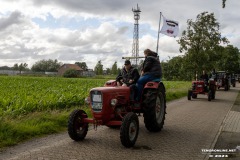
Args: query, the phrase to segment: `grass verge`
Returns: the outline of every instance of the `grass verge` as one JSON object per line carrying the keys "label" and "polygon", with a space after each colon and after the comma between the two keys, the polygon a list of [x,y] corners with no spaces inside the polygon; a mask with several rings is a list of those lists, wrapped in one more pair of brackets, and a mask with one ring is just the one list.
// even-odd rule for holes
{"label": "grass verge", "polygon": [[[55,110],[48,112],[50,111],[35,112],[27,115],[16,117],[15,118],[8,116],[5,117],[0,119],[1,120],[0,127],[0,148],[3,148],[9,146],[15,145],[26,140],[30,139],[34,137],[40,137],[44,135],[55,133],[58,133],[66,130],[68,117],[70,113],[73,110],[78,108],[79,110],[79,107],[74,107],[64,110]],[[88,114],[89,115],[90,110],[86,107],[82,107]]]}

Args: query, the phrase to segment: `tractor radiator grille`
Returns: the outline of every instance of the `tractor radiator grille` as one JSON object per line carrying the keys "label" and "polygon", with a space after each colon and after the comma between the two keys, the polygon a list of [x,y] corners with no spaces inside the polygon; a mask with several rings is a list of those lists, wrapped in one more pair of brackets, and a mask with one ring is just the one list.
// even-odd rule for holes
{"label": "tractor radiator grille", "polygon": [[91,106],[93,111],[96,112],[101,112],[102,110],[102,93],[99,91],[91,91]]}

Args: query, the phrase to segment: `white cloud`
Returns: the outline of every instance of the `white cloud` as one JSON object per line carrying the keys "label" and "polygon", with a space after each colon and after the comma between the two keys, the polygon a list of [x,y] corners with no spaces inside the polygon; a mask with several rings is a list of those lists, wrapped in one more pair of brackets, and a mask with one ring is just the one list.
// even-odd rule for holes
{"label": "white cloud", "polygon": [[[122,56],[131,56],[132,46],[133,18],[132,7],[136,8],[137,2],[142,12],[140,16],[140,25],[139,54],[142,55],[144,49],[149,48],[156,51],[159,14],[160,10],[166,18],[179,21],[180,27],[180,36],[182,31],[186,29],[186,23],[188,19],[196,19],[197,14],[206,11],[214,13],[221,26],[220,30],[223,36],[226,36],[234,46],[240,48],[240,24],[238,23],[239,17],[238,10],[240,3],[236,0],[227,1],[225,10],[221,8],[222,3],[218,0],[209,1],[205,0],[200,1],[184,0],[177,4],[175,0],[161,0],[163,1],[154,0],[150,3],[144,0],[132,1],[123,0],[119,1],[115,0],[106,0],[102,1],[90,0],[55,0],[51,1],[45,0],[34,0],[30,1],[26,0],[4,0],[0,2],[0,66],[4,65],[13,66],[14,63],[28,63],[30,66],[40,59],[57,59],[65,63],[73,63],[76,61],[85,61],[89,68],[93,68],[100,59],[105,68],[110,68],[116,60],[120,67],[123,63]],[[174,56],[179,55],[179,44],[175,41],[179,38],[173,38],[160,35],[159,46],[159,54],[162,61]],[[41,23],[35,20],[37,18],[43,19]]]}

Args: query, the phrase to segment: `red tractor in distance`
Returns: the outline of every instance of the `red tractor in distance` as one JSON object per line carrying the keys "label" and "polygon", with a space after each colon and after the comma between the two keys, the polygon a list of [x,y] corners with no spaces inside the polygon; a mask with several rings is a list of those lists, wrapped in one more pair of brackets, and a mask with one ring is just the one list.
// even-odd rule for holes
{"label": "red tractor in distance", "polygon": [[208,97],[208,101],[212,101],[210,100],[215,99],[216,87],[216,83],[214,79],[210,79],[208,83],[203,81],[204,80],[200,80],[192,81],[192,87],[188,92],[188,100],[191,100],[192,97],[194,99],[198,97],[196,96],[199,94],[207,95]]}
{"label": "red tractor in distance", "polygon": [[111,128],[115,128],[120,127],[120,138],[122,145],[128,148],[134,146],[138,136],[139,130],[139,121],[137,113],[143,113],[145,126],[149,132],[157,132],[161,130],[164,124],[166,109],[166,101],[165,88],[163,83],[156,80],[145,84],[142,94],[140,103],[137,103],[133,100],[134,86],[130,87],[118,86],[115,80],[110,80],[105,83],[104,87],[99,87],[91,89],[87,102],[91,110],[93,118],[89,118],[85,111],[80,109],[75,110],[70,114],[68,122],[68,133],[71,139],[76,141],[80,141],[84,139],[87,134],[88,130],[89,124],[93,124],[95,128],[100,125],[105,125]]}
{"label": "red tractor in distance", "polygon": [[228,91],[230,88],[231,83],[231,79],[229,77],[228,73],[225,71],[218,71],[217,73],[216,71],[217,83],[217,87],[218,89],[223,88],[224,88],[224,91]]}

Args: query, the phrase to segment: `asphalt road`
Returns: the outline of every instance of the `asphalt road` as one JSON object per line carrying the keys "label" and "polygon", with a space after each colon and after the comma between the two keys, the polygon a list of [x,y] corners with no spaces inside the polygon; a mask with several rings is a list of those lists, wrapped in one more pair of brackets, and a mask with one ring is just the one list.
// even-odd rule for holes
{"label": "asphalt road", "polygon": [[146,130],[143,122],[143,118],[139,116],[140,122],[140,129],[138,139],[135,145],[135,147],[128,149],[122,146],[120,140],[119,129],[111,129],[104,126],[98,127],[97,131],[91,129],[88,133],[85,140],[81,142],[75,142],[71,140],[66,132],[59,134],[50,135],[46,137],[36,139],[23,143],[0,152],[0,160],[13,159],[32,159],[67,160],[71,159],[86,160],[93,160],[97,159],[106,160],[131,159],[170,160],[198,160],[208,159],[207,154],[202,153],[202,149],[209,149],[213,148],[217,138],[219,135],[223,120],[233,105],[238,93],[240,85],[238,83],[237,87],[233,88],[229,91],[218,90],[216,94],[216,99],[210,102],[207,100],[207,96],[199,95],[198,98],[190,101],[185,97],[179,100],[174,101],[167,104],[167,113],[164,128],[160,133],[151,133]]}

